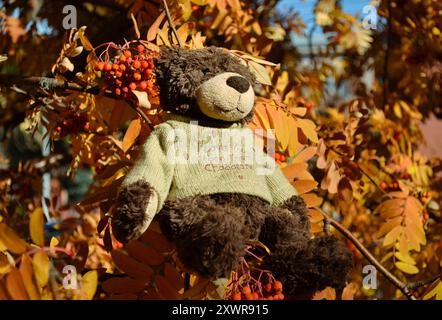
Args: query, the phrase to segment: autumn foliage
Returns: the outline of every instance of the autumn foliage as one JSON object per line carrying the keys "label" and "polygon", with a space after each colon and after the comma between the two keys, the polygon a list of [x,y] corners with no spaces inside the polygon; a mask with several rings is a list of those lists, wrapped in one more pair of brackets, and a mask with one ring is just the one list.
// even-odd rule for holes
{"label": "autumn foliage", "polygon": [[[329,216],[345,228],[402,284],[424,282],[409,288],[417,299],[442,299],[441,271],[442,267],[442,216],[439,204],[442,200],[441,159],[424,155],[419,149],[424,142],[420,122],[441,113],[442,2],[436,0],[416,1],[378,0],[379,25],[373,30],[366,29],[357,17],[344,12],[336,0],[318,0],[315,7],[315,28],[321,28],[327,37],[327,44],[306,58],[292,40],[293,34],[309,36],[310,31],[295,10],[282,10],[275,1],[205,0],[168,0],[173,23],[177,30],[175,35],[160,1],[142,0],[106,1],[78,4],[79,23],[84,27],[65,31],[59,21],[65,1],[34,7],[18,1],[5,1],[1,10],[0,65],[0,135],[3,145],[0,151],[0,299],[230,299],[235,300],[286,299],[281,283],[267,270],[259,269],[261,256],[271,253],[263,243],[250,243],[240,269],[233,272],[230,279],[207,279],[186,272],[178,260],[173,246],[165,239],[155,222],[140,239],[124,247],[113,238],[110,221],[118,188],[153,127],[162,122],[163,114],[156,87],[153,61],[161,46],[182,45],[189,48],[200,48],[212,45],[224,47],[241,59],[255,74],[258,80],[255,118],[250,125],[253,129],[274,129],[276,144],[275,159],[309,207],[312,234],[331,232],[342,239],[354,254],[355,265],[350,282],[342,292],[329,288],[316,294],[313,299],[406,299],[398,285],[378,273],[378,289],[363,288],[363,267],[370,263],[352,240],[330,225]],[[66,265],[75,266],[77,288],[65,289]],[[52,30],[42,33],[36,25],[45,20]],[[72,180],[85,189],[72,193]],[[50,195],[43,188],[49,175]],[[28,77],[47,77],[37,83]],[[367,83],[366,73],[374,75]]]}

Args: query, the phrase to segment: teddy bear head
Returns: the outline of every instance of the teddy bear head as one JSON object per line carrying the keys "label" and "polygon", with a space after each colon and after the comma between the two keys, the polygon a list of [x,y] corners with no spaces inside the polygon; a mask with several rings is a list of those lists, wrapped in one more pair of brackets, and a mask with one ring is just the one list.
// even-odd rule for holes
{"label": "teddy bear head", "polygon": [[252,119],[255,100],[255,95],[253,87],[256,81],[255,76],[239,59],[221,48],[211,47],[193,50],[174,47],[163,47],[155,63],[156,80],[159,87],[161,104],[165,109],[176,113],[188,115],[197,118],[209,118],[224,122],[237,122],[246,123]]}

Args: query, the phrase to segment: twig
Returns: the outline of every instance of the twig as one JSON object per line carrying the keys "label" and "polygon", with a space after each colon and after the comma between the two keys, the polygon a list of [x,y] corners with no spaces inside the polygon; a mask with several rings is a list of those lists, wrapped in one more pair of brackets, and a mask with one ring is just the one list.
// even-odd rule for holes
{"label": "twig", "polygon": [[170,12],[168,7],[167,2],[166,0],[163,0],[163,5],[166,13],[167,19],[172,30],[172,31],[176,38],[180,47],[183,47],[183,45],[181,40],[178,35],[177,31],[171,17]]}
{"label": "twig", "polygon": [[431,283],[437,279],[440,278],[442,278],[442,273],[437,275],[436,275],[429,278],[425,280],[419,281],[412,283],[407,284],[407,287],[411,290],[415,290],[420,287],[427,285]]}
{"label": "twig", "polygon": [[[69,82],[53,78],[43,77],[28,77],[12,76],[8,75],[0,74],[0,85],[5,85],[10,86],[11,84],[15,84],[27,86],[37,86],[47,90],[70,90],[88,93],[91,94],[96,95],[100,94],[100,90],[98,86],[90,86],[82,87],[76,84],[69,83]],[[126,100],[131,108],[143,119],[150,128],[152,128],[152,124],[148,117],[141,108],[131,101]],[[107,97],[115,99],[121,99],[121,98],[109,92],[105,92],[104,95]]]}
{"label": "twig", "polygon": [[369,262],[375,266],[378,271],[379,271],[395,286],[410,300],[416,300],[410,289],[407,284],[401,281],[397,278],[382,265],[363,245],[351,232],[330,216],[321,209],[319,208],[315,208],[321,212],[328,221],[343,235],[352,242],[355,247],[360,251]]}

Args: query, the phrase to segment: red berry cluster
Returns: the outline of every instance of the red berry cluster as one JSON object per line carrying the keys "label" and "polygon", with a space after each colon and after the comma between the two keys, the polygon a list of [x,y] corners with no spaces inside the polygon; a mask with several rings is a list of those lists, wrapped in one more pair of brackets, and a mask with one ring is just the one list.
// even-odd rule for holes
{"label": "red berry cluster", "polygon": [[89,131],[90,125],[88,119],[87,113],[83,112],[84,113],[74,112],[76,113],[71,113],[66,116],[63,121],[59,122],[55,128],[55,132],[62,138],[69,134],[76,134],[83,131]]}
{"label": "red berry cluster", "polygon": [[380,188],[385,191],[395,191],[399,190],[399,184],[397,182],[391,183],[389,183],[389,184],[384,181],[383,180],[380,184]]}
{"label": "red berry cluster", "polygon": [[287,160],[285,155],[281,153],[275,152],[275,153],[274,157],[276,162],[279,164],[281,164]]}
{"label": "red berry cluster", "polygon": [[96,64],[95,69],[104,73],[104,78],[108,85],[108,89],[112,90],[115,95],[125,98],[134,90],[151,92],[154,86],[153,80],[152,78],[154,66],[152,55],[151,56],[144,46],[140,44],[136,47],[137,53],[133,55],[130,49],[124,51],[114,59],[113,63],[101,61]]}
{"label": "red berry cluster", "polygon": [[262,288],[255,286],[251,287],[247,285],[243,287],[239,290],[231,292],[230,300],[284,300],[284,295],[282,292],[283,286],[280,281],[275,281],[272,283],[268,283]]}

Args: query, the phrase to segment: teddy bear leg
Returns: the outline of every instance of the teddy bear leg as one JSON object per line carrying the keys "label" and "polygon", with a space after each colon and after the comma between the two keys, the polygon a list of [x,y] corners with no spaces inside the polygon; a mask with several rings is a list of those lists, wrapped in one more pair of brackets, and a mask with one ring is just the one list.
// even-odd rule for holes
{"label": "teddy bear leg", "polygon": [[158,216],[161,228],[166,237],[176,243],[179,258],[185,267],[203,276],[215,278],[229,276],[231,271],[236,269],[242,256],[246,245],[246,236],[242,231],[245,221],[245,215],[241,208],[226,204],[219,205],[209,196],[196,196],[167,202]]}
{"label": "teddy bear leg", "polygon": [[315,292],[329,286],[339,288],[345,285],[347,276],[352,266],[352,255],[336,238],[329,236],[311,239],[310,235],[300,217],[282,208],[274,208],[267,218],[261,232],[260,240],[270,247],[272,253],[265,261],[265,267],[271,270],[275,277],[284,283],[286,295],[309,297]]}

